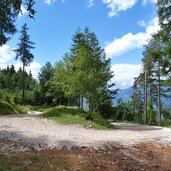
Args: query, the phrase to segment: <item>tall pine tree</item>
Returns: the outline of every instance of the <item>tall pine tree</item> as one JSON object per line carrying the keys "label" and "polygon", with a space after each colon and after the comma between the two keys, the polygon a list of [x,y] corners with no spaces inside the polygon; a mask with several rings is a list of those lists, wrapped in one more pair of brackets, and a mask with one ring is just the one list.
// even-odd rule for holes
{"label": "tall pine tree", "polygon": [[33,61],[34,57],[32,53],[30,52],[32,48],[33,50],[34,48],[34,44],[36,44],[30,41],[30,37],[27,32],[28,32],[28,28],[26,22],[22,27],[20,32],[21,36],[19,39],[20,43],[18,43],[18,49],[15,49],[14,51],[16,54],[16,58],[15,58],[16,60],[20,59],[20,62],[21,60],[23,67],[22,66],[23,77],[23,81],[22,79],[23,84],[23,88],[22,97],[24,103],[25,86],[25,78],[24,80],[25,67],[27,66]]}

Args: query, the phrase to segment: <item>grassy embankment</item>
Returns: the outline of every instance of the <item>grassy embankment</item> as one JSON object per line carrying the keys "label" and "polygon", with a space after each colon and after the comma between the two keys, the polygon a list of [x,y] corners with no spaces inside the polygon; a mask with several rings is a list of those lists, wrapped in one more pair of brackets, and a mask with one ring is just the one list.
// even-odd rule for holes
{"label": "grassy embankment", "polygon": [[22,106],[11,103],[6,103],[8,102],[2,101],[0,99],[0,115],[8,115],[17,114],[21,114],[26,113],[26,109],[23,107]]}
{"label": "grassy embankment", "polygon": [[[74,107],[59,106],[57,107],[49,108],[45,110],[43,116],[56,122],[63,124],[77,124],[81,125],[85,127],[90,127],[98,129],[111,129],[112,127],[112,126],[109,121],[103,118],[99,115],[95,114],[92,114],[91,117],[87,117],[89,116],[88,114],[83,112],[78,108]],[[92,119],[89,119],[90,118]]]}

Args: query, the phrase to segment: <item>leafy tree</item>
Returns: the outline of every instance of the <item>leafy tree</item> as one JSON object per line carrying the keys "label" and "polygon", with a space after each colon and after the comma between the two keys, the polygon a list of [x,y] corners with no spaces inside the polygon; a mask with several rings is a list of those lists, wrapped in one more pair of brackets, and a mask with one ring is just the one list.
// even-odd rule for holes
{"label": "leafy tree", "polygon": [[82,33],[79,29],[77,31],[73,37],[73,43],[71,51],[72,79],[71,85],[72,83],[73,92],[77,92],[79,95],[87,98],[89,103],[89,112],[92,113],[97,106],[96,105],[96,101],[99,97],[99,96],[107,85],[109,80],[113,77],[113,75],[110,69],[110,59],[107,59],[103,49],[100,47],[99,42],[95,34],[95,33],[92,32],[87,28],[86,27]]}
{"label": "leafy tree", "polygon": [[171,26],[171,5],[170,0],[159,0],[157,1],[158,11],[159,23],[160,23],[163,39],[163,40],[167,42],[170,41],[171,41],[171,28],[170,30]]}
{"label": "leafy tree", "polygon": [[151,64],[152,62],[153,64],[153,73],[151,73],[151,77],[154,77],[153,81],[155,84],[157,88],[157,103],[159,119],[161,120],[161,109],[162,111],[161,97],[163,92],[162,87],[162,83],[163,85],[164,80],[162,80],[163,75],[164,77],[163,65],[165,61],[165,54],[163,52],[163,44],[161,38],[159,34],[155,34],[157,35],[153,35],[152,39],[149,41],[148,45],[147,52],[152,58]]}
{"label": "leafy tree", "polygon": [[15,57],[16,61],[19,57],[23,65],[22,71],[23,73],[23,78],[22,83],[23,83],[22,87],[23,91],[22,93],[23,103],[24,101],[25,85],[25,67],[27,66],[33,61],[34,57],[32,53],[29,51],[34,48],[34,43],[30,41],[30,37],[27,32],[28,32],[28,29],[27,24],[24,24],[21,29],[20,34],[21,32],[21,37],[19,39],[20,43],[18,45],[18,49],[15,49],[14,51],[16,54],[16,59]]}
{"label": "leafy tree", "polygon": [[164,73],[168,75],[167,78],[167,86],[170,86],[171,84],[171,77],[169,76],[171,72],[171,16],[171,5],[170,0],[158,0],[157,4],[158,8],[158,11],[159,23],[161,27],[161,29],[159,33],[160,36],[162,41],[162,51],[164,55],[165,56],[163,66],[162,66],[166,72]]}
{"label": "leafy tree", "polygon": [[50,86],[49,88],[48,80],[49,82],[52,77],[53,77],[54,71],[54,69],[50,62],[48,62],[45,64],[46,65],[42,67],[38,76],[39,81],[40,85],[41,99],[42,102],[40,103],[46,104],[44,103],[49,104],[53,103],[52,102],[52,96],[49,92]]}
{"label": "leafy tree", "polygon": [[[0,98],[4,100],[8,100],[8,102],[13,102],[18,103],[22,102],[22,100],[20,96],[21,93],[22,95],[22,77],[23,75],[21,67],[17,72],[12,64],[9,68],[9,65],[7,68],[0,70]],[[27,86],[24,88],[27,90],[25,103],[26,102],[29,104],[37,104],[38,100],[34,98],[37,98],[37,96],[35,96],[35,91],[39,90],[39,86],[36,80],[32,78],[31,74],[32,73],[28,74],[26,72],[24,73],[25,77],[25,81]]]}
{"label": "leafy tree", "polygon": [[73,86],[72,81],[73,75],[71,65],[71,60],[69,54],[65,54],[62,60],[59,61],[56,65],[54,71],[54,75],[50,81],[49,83],[50,85],[50,91],[54,93],[51,94],[54,94],[54,100],[56,104],[65,105],[75,105],[78,96],[77,92],[75,92],[72,86]]}
{"label": "leafy tree", "polygon": [[54,99],[58,104],[79,105],[82,110],[83,108],[83,98],[87,98],[89,105],[89,113],[96,111],[107,116],[110,108],[110,114],[112,111],[112,99],[117,92],[113,89],[114,84],[109,84],[110,79],[114,76],[110,69],[110,59],[107,59],[103,49],[101,48],[97,39],[96,35],[87,28],[82,31],[78,29],[74,35],[72,40],[73,40],[71,51],[69,54],[65,54],[62,60],[56,64],[54,74],[52,78],[48,83],[50,86],[50,90],[52,94],[55,94]]}
{"label": "leafy tree", "polygon": [[132,111],[132,107],[130,103],[131,102],[125,102],[121,100],[123,99],[119,99],[117,102],[117,103],[114,107],[113,119],[115,120],[124,121],[133,121],[134,119],[133,113]]}
{"label": "leafy tree", "polygon": [[6,43],[9,39],[9,37],[7,37],[11,34],[12,36],[16,31],[15,21],[18,14],[22,12],[21,9],[22,5],[24,5],[26,7],[30,17],[33,18],[35,14],[35,10],[33,8],[35,1],[33,0],[15,0],[1,0],[0,3],[0,46],[1,46]]}
{"label": "leafy tree", "polygon": [[[142,72],[139,76],[137,82],[140,87],[141,85],[143,90],[144,88],[144,121],[146,121],[146,119],[149,124],[154,124],[156,121],[156,113],[158,113],[158,117],[160,121],[161,120],[163,107],[162,106],[162,97],[167,97],[167,93],[164,88],[164,78],[168,78],[167,77],[165,70],[163,66],[165,63],[165,54],[163,50],[164,45],[162,40],[160,34],[156,34],[155,36],[154,34],[146,47],[143,53],[143,60],[142,58],[143,64],[143,68]],[[157,111],[154,110],[157,108]]]}
{"label": "leafy tree", "polygon": [[135,79],[133,86],[132,86],[134,91],[132,96],[131,97],[131,104],[133,108],[134,119],[135,121],[141,123],[143,120],[143,114],[142,116],[144,109],[144,103],[143,99],[144,101],[143,90],[143,86],[141,80],[142,75],[138,75],[140,76],[136,78]]}
{"label": "leafy tree", "polygon": [[95,106],[96,106],[95,112],[97,112],[103,116],[103,117],[110,118],[113,114],[114,110],[113,105],[113,99],[114,99],[116,94],[117,94],[118,89],[114,89],[112,88],[116,85],[113,83],[111,84],[107,84],[107,85],[103,87],[104,88],[100,90],[97,98],[95,102]]}

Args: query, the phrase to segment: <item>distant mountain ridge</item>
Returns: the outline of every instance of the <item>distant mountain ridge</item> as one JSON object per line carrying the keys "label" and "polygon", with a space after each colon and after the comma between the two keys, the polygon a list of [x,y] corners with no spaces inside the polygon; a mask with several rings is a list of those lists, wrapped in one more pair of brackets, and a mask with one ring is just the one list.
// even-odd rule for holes
{"label": "distant mountain ridge", "polygon": [[133,93],[133,91],[132,87],[130,87],[126,89],[119,89],[115,98],[113,102],[116,103],[117,100],[121,99],[125,102],[129,101],[130,100]]}
{"label": "distant mountain ridge", "polygon": [[[127,101],[131,100],[131,96],[132,96],[134,91],[132,87],[130,87],[126,89],[119,89],[117,94],[114,100],[113,101],[114,105],[117,101],[117,100],[121,99],[125,102],[129,102]],[[161,99],[163,104],[164,108],[171,108],[171,100],[167,98],[162,97]]]}

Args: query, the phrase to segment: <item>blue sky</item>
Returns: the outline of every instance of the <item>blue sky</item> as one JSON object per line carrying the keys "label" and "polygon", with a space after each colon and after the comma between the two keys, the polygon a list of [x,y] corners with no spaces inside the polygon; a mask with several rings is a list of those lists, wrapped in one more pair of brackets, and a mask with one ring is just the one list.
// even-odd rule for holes
{"label": "blue sky", "polygon": [[[132,85],[133,78],[137,76],[141,69],[141,62],[143,47],[150,38],[151,34],[155,32],[159,29],[158,20],[156,13],[156,8],[155,6],[156,0],[40,0],[36,2],[35,9],[37,13],[34,20],[28,18],[27,13],[23,5],[22,9],[23,14],[18,16],[16,23],[18,31],[24,23],[28,23],[31,40],[36,43],[36,48],[32,51],[34,55],[34,61],[27,70],[31,70],[34,76],[37,77],[37,74],[42,66],[49,60],[53,65],[60,60],[64,54],[69,51],[72,41],[72,37],[78,27],[83,28],[87,26],[92,31],[96,33],[101,45],[105,50],[107,57],[111,58],[111,68],[114,72],[115,76],[113,79],[119,88],[126,88]],[[0,48],[0,67],[6,67],[6,65],[14,64],[17,69],[21,64],[20,62],[14,60],[15,55],[11,50],[17,47],[19,32],[17,32],[8,43]]]}

